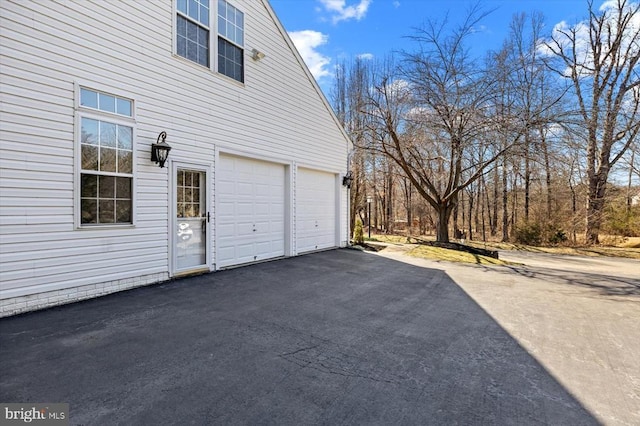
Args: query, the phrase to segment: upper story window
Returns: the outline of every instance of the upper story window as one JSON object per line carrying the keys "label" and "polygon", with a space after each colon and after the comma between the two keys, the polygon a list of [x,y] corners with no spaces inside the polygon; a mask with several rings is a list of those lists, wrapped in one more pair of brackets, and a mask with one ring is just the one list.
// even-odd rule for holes
{"label": "upper story window", "polygon": [[[132,100],[85,88],[80,88],[79,105],[79,169],[79,225],[122,224],[133,224],[133,188],[134,142],[133,104]],[[118,115],[129,118],[120,118]]]}
{"label": "upper story window", "polygon": [[209,4],[209,0],[177,0],[177,51],[178,55],[182,56],[199,64],[205,66],[209,67],[209,19],[210,13]]}
{"label": "upper story window", "polygon": [[[226,0],[176,0],[176,54],[206,67],[217,68],[217,72],[244,83],[244,14]],[[217,46],[211,49],[210,42],[212,38],[211,33],[215,34],[217,29]],[[217,21],[216,18],[216,4],[217,6]]]}
{"label": "upper story window", "polygon": [[234,79],[240,82],[244,82],[244,14],[225,0],[218,0],[218,72]]}

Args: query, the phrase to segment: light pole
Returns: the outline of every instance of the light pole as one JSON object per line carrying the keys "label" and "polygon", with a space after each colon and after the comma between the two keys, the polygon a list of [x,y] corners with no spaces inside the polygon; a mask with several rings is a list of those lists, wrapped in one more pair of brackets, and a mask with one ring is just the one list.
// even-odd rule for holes
{"label": "light pole", "polygon": [[368,212],[368,235],[369,241],[371,238],[371,208],[372,198],[371,196],[367,196]]}

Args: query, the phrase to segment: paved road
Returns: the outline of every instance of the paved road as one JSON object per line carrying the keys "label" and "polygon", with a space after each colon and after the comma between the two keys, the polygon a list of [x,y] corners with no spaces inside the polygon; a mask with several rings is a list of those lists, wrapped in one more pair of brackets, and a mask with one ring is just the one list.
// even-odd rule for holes
{"label": "paved road", "polygon": [[393,247],[378,254],[422,267],[443,270],[483,309],[602,423],[612,425],[640,425],[640,261],[627,259],[560,255],[505,251],[500,253],[501,259],[524,263],[517,267],[487,267],[440,262],[411,258],[402,254],[404,250]]}
{"label": "paved road", "polygon": [[[437,264],[427,266],[351,250],[336,250],[216,273],[138,289],[72,305],[0,320],[0,400],[7,402],[69,402],[71,409],[71,424],[293,424],[382,424],[418,424],[583,425],[598,424],[593,412],[582,405],[591,400],[575,397],[570,383],[548,366],[534,338],[533,344],[512,331],[523,315],[529,317],[527,330],[540,337],[545,305],[534,312],[511,309],[506,321],[501,311],[489,309],[492,304],[503,307],[509,284],[460,284],[460,273],[476,277],[489,272],[469,268],[450,274]],[[603,375],[600,389],[593,391],[595,400],[606,390],[620,396],[607,413],[619,413],[621,419],[633,420],[628,398],[620,394],[621,384]],[[583,349],[560,345],[556,351],[565,357],[584,356]],[[518,273],[492,274],[520,289]],[[585,364],[579,374],[592,374],[591,364]],[[625,353],[625,340],[613,350]],[[581,330],[583,318],[581,312],[575,330]],[[618,361],[626,367],[631,355]],[[554,332],[546,342],[554,342]]]}

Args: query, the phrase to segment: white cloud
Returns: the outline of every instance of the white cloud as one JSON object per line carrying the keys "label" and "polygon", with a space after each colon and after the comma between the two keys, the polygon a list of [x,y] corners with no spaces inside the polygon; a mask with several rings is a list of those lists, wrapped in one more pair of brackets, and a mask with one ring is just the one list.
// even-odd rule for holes
{"label": "white cloud", "polygon": [[398,96],[405,96],[410,94],[411,92],[410,90],[411,86],[409,82],[403,79],[397,79],[388,84],[388,87],[390,91]]}
{"label": "white cloud", "polygon": [[[577,65],[576,70],[579,75],[590,75],[594,60],[590,39],[589,21],[583,21],[573,25],[569,25],[566,21],[561,21],[554,26],[553,31],[553,38],[558,41],[561,47],[566,50],[572,48],[572,39],[566,35],[575,33],[575,57]],[[615,19],[612,14],[617,7],[617,0],[605,0],[598,10],[604,13],[608,13],[611,20]],[[539,51],[544,55],[549,56],[553,55],[551,47],[554,43],[550,40],[542,40],[538,45]],[[640,26],[640,14],[635,14],[625,30],[630,34],[636,32]],[[629,48],[629,40],[633,37],[629,36],[623,42],[622,50]],[[571,75],[572,69],[567,67],[564,72],[567,76]],[[628,3],[627,9],[637,6],[637,3]],[[616,26],[612,24],[613,36],[615,36]],[[599,56],[607,58],[606,51]],[[637,47],[631,49],[634,51]]]}
{"label": "white cloud", "polygon": [[392,1],[394,2],[392,3],[395,8],[399,8],[400,6],[400,2],[398,0],[394,0],[396,1]]}
{"label": "white cloud", "polygon": [[403,79],[395,79],[395,80],[387,82],[386,85],[381,87],[386,98],[399,100],[402,99],[406,99],[411,96],[411,86],[409,82]]}
{"label": "white cloud", "polygon": [[357,58],[364,60],[372,60],[374,57],[375,56],[371,53],[364,53],[357,55]]}
{"label": "white cloud", "polygon": [[320,32],[311,30],[304,30],[302,31],[293,31],[288,33],[303,59],[316,80],[318,80],[331,74],[328,68],[331,59],[317,51],[317,48],[328,42],[328,36]]}
{"label": "white cloud", "polygon": [[483,25],[479,25],[478,27],[474,26],[471,28],[471,32],[476,33],[484,33],[489,34],[490,32],[489,28],[487,26]]}
{"label": "white cloud", "polygon": [[353,19],[360,20],[365,16],[372,0],[360,0],[359,3],[347,6],[346,0],[317,0],[323,5],[325,9],[333,14],[332,19],[334,24],[340,21]]}

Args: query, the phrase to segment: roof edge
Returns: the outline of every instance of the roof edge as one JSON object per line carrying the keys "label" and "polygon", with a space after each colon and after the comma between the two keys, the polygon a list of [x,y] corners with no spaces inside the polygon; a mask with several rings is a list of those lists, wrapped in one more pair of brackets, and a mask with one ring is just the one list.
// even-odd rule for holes
{"label": "roof edge", "polygon": [[262,0],[262,2],[287,44],[291,50],[316,91],[335,123],[338,127],[346,140],[349,144],[349,149],[352,149],[354,145],[353,142],[336,115],[331,105],[301,56],[271,5],[269,0]]}

